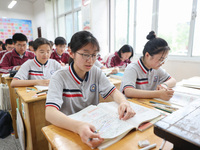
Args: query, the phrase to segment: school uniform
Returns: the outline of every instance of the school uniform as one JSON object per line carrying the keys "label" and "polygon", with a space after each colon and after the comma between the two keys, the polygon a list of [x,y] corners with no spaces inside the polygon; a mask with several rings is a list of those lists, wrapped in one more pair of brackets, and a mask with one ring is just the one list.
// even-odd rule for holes
{"label": "school uniform", "polygon": [[105,65],[101,64],[97,59],[94,64],[96,66],[100,68],[101,68]]}
{"label": "school uniform", "polygon": [[154,69],[150,69],[146,68],[142,61],[142,56],[138,61],[130,64],[126,67],[123,78],[121,83],[120,90],[123,94],[126,88],[133,88],[145,90],[156,90],[157,85],[159,85],[164,82],[171,78],[171,77],[165,70],[160,67],[160,68],[156,70]]}
{"label": "school uniform", "polygon": [[3,50],[1,51],[0,52],[0,60],[6,52],[9,52],[7,50]]}
{"label": "school uniform", "polygon": [[86,73],[86,76],[84,80],[83,80],[78,76],[74,70],[73,66],[73,62],[69,66],[62,69],[53,74],[53,75],[50,81],[48,93],[46,101],[46,107],[51,106],[55,107],[56,108],[65,114],[68,115],[75,113],[81,110],[90,105],[97,105],[99,102],[99,92],[103,98],[106,99],[116,88],[113,84],[109,82],[109,81],[99,68],[95,66],[92,67],[90,71]]}
{"label": "school uniform", "polygon": [[65,51],[62,55],[60,55],[55,51],[57,50],[54,50],[51,55],[50,58],[53,59],[54,59],[60,63],[63,62],[61,63],[67,64],[69,60],[70,57],[69,54],[68,55]]}
{"label": "school uniform", "polygon": [[106,67],[109,68],[113,67],[126,68],[126,66],[130,63],[132,62],[128,59],[124,61],[121,61],[121,60],[117,52],[115,52],[115,53],[109,56],[105,64],[106,64]]}
{"label": "school uniform", "polygon": [[29,59],[33,59],[35,55],[33,54],[35,53],[28,51],[24,51],[26,52],[22,55],[18,54],[16,50],[15,49],[13,50],[8,52],[4,54],[0,62],[0,73],[9,73],[9,70],[13,70],[11,69],[16,70],[14,69],[18,66],[20,66]]}
{"label": "school uniform", "polygon": [[20,67],[20,69],[19,70],[14,77],[15,79],[24,80],[31,80],[46,79],[50,79],[53,73],[58,70],[61,69],[61,65],[56,60],[50,59],[44,64],[41,64],[36,58],[28,60]]}

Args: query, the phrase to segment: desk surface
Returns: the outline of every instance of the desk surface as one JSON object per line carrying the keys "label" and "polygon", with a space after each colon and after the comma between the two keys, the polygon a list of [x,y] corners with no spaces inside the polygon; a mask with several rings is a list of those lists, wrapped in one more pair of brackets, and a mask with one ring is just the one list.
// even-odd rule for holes
{"label": "desk surface", "polygon": [[175,144],[175,149],[187,150],[190,149],[195,150],[199,150],[200,148],[200,127],[199,129],[200,123],[200,100],[196,100],[198,101],[195,101],[189,105],[177,111],[163,119],[159,121],[155,124],[154,131],[155,134]]}
{"label": "desk surface", "polygon": [[[85,150],[91,149],[87,146],[87,145],[83,143],[78,135],[70,131],[57,127],[53,125],[48,125],[50,126],[43,127],[42,130],[47,139],[53,148],[61,150],[71,149],[76,150],[80,149]],[[149,140],[151,144],[155,143],[157,144],[157,148],[154,148],[154,150],[159,148],[162,142],[162,139],[157,136],[153,133],[153,127],[150,128],[142,132],[138,131],[132,131],[128,134],[122,139],[118,142],[114,144],[107,148],[105,149],[114,150],[118,149],[123,150],[131,150],[129,149],[136,150],[141,148],[139,147],[138,146],[138,141],[147,139],[148,140]],[[171,143],[167,142],[163,150],[170,150],[173,146]],[[140,103],[135,100],[131,100],[131,101],[141,105],[141,103]],[[147,106],[145,107],[149,107],[151,106]]]}

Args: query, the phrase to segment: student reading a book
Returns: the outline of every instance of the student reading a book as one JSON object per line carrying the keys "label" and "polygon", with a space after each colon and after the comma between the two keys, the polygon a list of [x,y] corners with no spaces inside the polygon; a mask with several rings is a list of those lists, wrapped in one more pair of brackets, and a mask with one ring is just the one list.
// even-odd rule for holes
{"label": "student reading a book", "polygon": [[70,54],[66,53],[65,49],[66,51],[66,44],[67,44],[66,40],[62,37],[57,37],[55,40],[55,46],[56,48],[52,53],[50,58],[53,59],[54,59],[59,62],[62,66],[65,66],[65,64],[68,64],[69,56],[69,55]]}
{"label": "student reading a book", "polygon": [[47,39],[43,38],[38,38],[34,41],[33,45],[35,53],[35,55],[36,55],[34,59],[27,60],[21,67],[14,77],[11,83],[12,88],[13,87],[20,86],[32,86],[39,85],[48,86],[50,77],[51,77],[54,72],[60,69],[61,69],[61,65],[56,60],[50,59],[49,59],[51,54],[50,43]]}
{"label": "student reading a book", "polygon": [[124,69],[127,65],[131,63],[130,59],[132,58],[134,54],[133,49],[130,45],[124,45],[118,50],[120,51],[116,52],[108,57],[106,62],[105,63],[107,68],[116,67]]}
{"label": "student reading a book", "polygon": [[161,67],[165,62],[167,58],[170,48],[165,40],[156,36],[154,31],[152,31],[147,35],[147,39],[150,40],[145,44],[143,52],[143,56],[136,62],[130,64],[125,70],[120,89],[127,97],[148,98],[159,98],[164,100],[168,100],[172,97],[174,92],[171,88],[175,86],[176,82],[176,80],[172,77],[163,69]]}
{"label": "student reading a book", "polygon": [[66,67],[58,71],[52,76],[50,81],[49,88],[46,101],[46,119],[51,123],[62,128],[72,131],[80,135],[82,141],[91,147],[96,147],[103,142],[103,140],[98,133],[94,133],[96,130],[94,126],[85,122],[70,119],[67,115],[73,114],[85,108],[90,105],[97,105],[99,102],[99,92],[105,100],[109,95],[119,104],[118,108],[119,118],[125,120],[126,120],[134,116],[135,114],[130,105],[121,92],[117,90],[115,86],[109,82],[109,81],[102,72],[101,69],[93,65],[95,63],[97,54],[99,51],[99,45],[97,40],[90,32],[86,31],[81,31],[74,34],[71,39],[70,46],[71,50],[69,54],[71,63]]}
{"label": "student reading a book", "polygon": [[24,34],[20,33],[15,33],[12,38],[14,42],[14,46],[15,48],[13,50],[6,53],[5,53],[1,59],[0,64],[0,73],[9,73],[10,70],[19,70],[19,69],[23,63],[27,61],[29,59],[33,59],[35,55],[34,54],[33,52],[27,51],[26,52],[27,47],[27,43],[28,39],[27,38]]}

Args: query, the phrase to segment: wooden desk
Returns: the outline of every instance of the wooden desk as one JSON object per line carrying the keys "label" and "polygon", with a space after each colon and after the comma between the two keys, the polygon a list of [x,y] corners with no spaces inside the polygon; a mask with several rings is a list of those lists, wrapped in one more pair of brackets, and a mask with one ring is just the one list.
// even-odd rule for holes
{"label": "wooden desk", "polygon": [[199,150],[200,148],[200,127],[199,129],[200,121],[200,100],[197,100],[189,105],[177,111],[163,119],[159,121],[155,124],[154,131],[155,134],[173,143],[174,143],[174,150]]}
{"label": "wooden desk", "polygon": [[[68,149],[77,150],[87,150],[91,148],[89,147],[81,141],[80,136],[70,131],[57,127],[53,125],[49,125],[49,126],[44,127],[43,126],[42,131],[44,134],[49,143],[50,149],[55,149],[64,150]],[[158,147],[154,148],[154,150],[158,149],[162,143],[162,139],[157,136],[153,133],[153,127],[150,128],[142,132],[138,131],[132,131],[128,134],[122,139],[118,142],[114,144],[107,148],[105,149],[110,150],[137,150],[141,148],[139,147],[138,146],[138,141],[147,139],[148,140],[149,140],[151,144],[156,143]],[[170,143],[168,142],[167,141],[163,150],[169,150],[174,146]],[[137,103],[138,104],[142,104],[134,100],[130,100],[133,102]],[[145,107],[149,107],[151,106],[147,106]]]}
{"label": "wooden desk", "polygon": [[9,88],[10,97],[11,109],[12,109],[11,112],[12,122],[14,130],[15,137],[18,138],[17,132],[16,119],[16,111],[17,105],[16,100],[17,96],[15,92],[14,88],[11,88],[11,82],[13,78],[8,76],[6,77],[4,77],[0,80],[3,80],[1,81],[7,84]]}
{"label": "wooden desk", "polygon": [[25,128],[25,132],[26,150],[47,150],[48,148],[48,144],[44,136],[41,131],[41,128],[45,126],[51,124],[45,120],[45,110],[46,96],[40,96],[35,98],[33,97],[37,91],[34,91],[26,92],[26,88],[24,87],[19,87],[21,88],[16,88],[16,91],[20,99],[19,100],[19,107],[20,113],[22,117],[24,124]]}

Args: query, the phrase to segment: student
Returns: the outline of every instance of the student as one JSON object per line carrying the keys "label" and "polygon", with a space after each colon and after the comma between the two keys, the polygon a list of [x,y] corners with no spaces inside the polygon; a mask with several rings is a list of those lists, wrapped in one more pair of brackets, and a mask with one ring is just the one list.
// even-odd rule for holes
{"label": "student", "polygon": [[3,50],[2,45],[3,47],[3,42],[1,40],[0,42],[0,50],[1,52]]}
{"label": "student", "polygon": [[60,63],[61,63],[62,66],[66,66],[64,65],[67,64],[69,60],[69,55],[65,52],[66,48],[66,40],[62,37],[57,37],[55,40],[55,44],[56,48],[55,51],[53,51],[50,58],[53,59],[54,59]]}
{"label": "student", "polygon": [[96,55],[99,50],[99,46],[98,42],[94,36],[90,32],[86,31],[81,31],[76,33],[72,37],[71,42],[71,50],[69,54],[72,59],[73,59],[69,66],[63,69],[56,72],[52,77],[50,81],[48,93],[46,103],[46,119],[51,123],[62,128],[72,131],[80,135],[82,141],[91,147],[96,147],[103,142],[103,140],[98,133],[94,133],[95,127],[87,123],[78,121],[71,119],[66,115],[69,115],[75,113],[81,110],[90,105],[95,105],[99,103],[99,92],[106,99],[110,94],[116,102],[119,103],[119,118],[126,120],[135,115],[135,113],[130,106],[128,102],[125,98],[122,93],[117,90],[113,84],[112,85],[99,68],[93,65],[96,60]]}
{"label": "student", "polygon": [[33,45],[35,53],[35,55],[36,55],[34,59],[30,59],[25,62],[21,67],[17,73],[14,77],[11,83],[12,88],[13,87],[20,86],[28,86],[41,85],[48,86],[50,77],[51,77],[54,72],[60,69],[61,69],[61,65],[55,60],[51,59],[49,59],[51,54],[50,43],[47,39],[43,38],[38,38],[34,41]]}
{"label": "student", "polygon": [[133,48],[129,45],[123,45],[118,52],[116,52],[108,57],[108,58],[105,64],[106,64],[106,67],[109,68],[114,67],[118,67],[123,69],[130,63],[131,63],[130,59],[132,58],[134,54],[133,52]]}
{"label": "student", "polygon": [[0,60],[4,54],[9,51],[12,51],[14,48],[14,43],[12,39],[6,39],[5,44],[5,46],[6,50],[4,50],[0,51]]}
{"label": "student", "polygon": [[27,47],[27,43],[28,39],[27,38],[24,34],[20,33],[15,33],[13,36],[14,47],[16,47],[13,50],[4,54],[0,62],[0,72],[3,73],[8,73],[10,69],[11,70],[19,70],[20,66],[26,61],[29,59],[33,59],[34,57],[34,53],[30,52],[31,51],[26,51]]}
{"label": "student", "polygon": [[174,92],[171,88],[175,86],[176,82],[174,78],[173,78],[166,72],[161,67],[165,62],[167,58],[170,49],[167,42],[164,39],[156,37],[155,33],[156,32],[152,31],[147,35],[147,39],[150,40],[145,44],[143,52],[143,57],[142,57],[136,62],[129,64],[127,68],[125,70],[120,89],[127,97],[144,98],[160,98],[164,100],[168,100],[172,97]]}
{"label": "student", "polygon": [[33,41],[29,41],[28,46],[29,44],[29,46],[28,50],[32,52],[34,52],[33,43]]}

